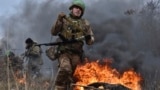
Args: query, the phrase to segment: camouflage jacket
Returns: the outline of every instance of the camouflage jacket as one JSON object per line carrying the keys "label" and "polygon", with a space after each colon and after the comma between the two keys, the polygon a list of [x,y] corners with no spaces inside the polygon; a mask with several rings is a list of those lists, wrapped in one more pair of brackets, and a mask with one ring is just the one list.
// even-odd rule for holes
{"label": "camouflage jacket", "polygon": [[38,64],[43,64],[43,61],[41,55],[42,51],[40,47],[35,45],[37,44],[36,43],[34,44],[26,51],[27,55],[28,59],[29,57],[29,62],[34,62]]}
{"label": "camouflage jacket", "polygon": [[[68,50],[77,52],[78,51],[82,51],[83,45],[85,40],[86,44],[90,45],[93,44],[94,40],[94,35],[91,27],[89,22],[85,19],[73,19],[73,18],[69,16],[65,19],[63,19],[63,22],[62,22],[57,19],[56,23],[53,26],[51,30],[51,34],[54,36],[59,35],[57,34],[61,34],[65,39],[69,40],[73,38],[74,35],[74,38],[78,39],[82,37],[84,37],[88,35],[92,36],[91,37],[90,39],[86,40],[86,38],[78,40],[80,41],[78,42],[69,44],[61,45],[60,46],[60,50],[65,50],[69,51]],[[77,27],[78,25],[78,29]]]}

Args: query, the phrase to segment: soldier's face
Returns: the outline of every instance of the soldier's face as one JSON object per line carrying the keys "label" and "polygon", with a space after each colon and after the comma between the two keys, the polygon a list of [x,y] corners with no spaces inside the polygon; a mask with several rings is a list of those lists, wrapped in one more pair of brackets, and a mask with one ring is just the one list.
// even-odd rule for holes
{"label": "soldier's face", "polygon": [[26,47],[24,48],[28,49],[33,45],[30,43],[26,43]]}
{"label": "soldier's face", "polygon": [[80,17],[82,13],[82,11],[80,7],[76,6],[75,5],[72,9],[72,12],[74,16]]}

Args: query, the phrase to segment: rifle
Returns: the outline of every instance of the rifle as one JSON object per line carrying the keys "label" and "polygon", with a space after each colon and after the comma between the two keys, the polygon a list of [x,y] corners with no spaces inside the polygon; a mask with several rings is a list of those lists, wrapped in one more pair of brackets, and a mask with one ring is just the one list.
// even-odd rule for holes
{"label": "rifle", "polygon": [[68,41],[56,42],[47,43],[37,44],[34,46],[40,46],[44,45],[45,46],[49,46],[60,45],[72,43],[79,42],[76,40],[72,40]]}
{"label": "rifle", "polygon": [[72,43],[75,43],[85,39],[86,38],[91,38],[91,36],[89,35],[85,36],[81,36],[81,37],[70,40],[67,40],[63,35],[59,34],[58,35],[62,41],[60,42],[54,42],[48,43],[36,44],[36,46],[43,46],[41,45],[49,46],[60,45]]}

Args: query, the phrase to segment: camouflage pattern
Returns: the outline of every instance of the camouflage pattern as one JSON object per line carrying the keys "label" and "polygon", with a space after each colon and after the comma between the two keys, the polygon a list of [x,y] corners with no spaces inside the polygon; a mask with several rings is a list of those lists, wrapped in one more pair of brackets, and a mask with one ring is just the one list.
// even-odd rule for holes
{"label": "camouflage pattern", "polygon": [[[64,53],[60,55],[59,60],[59,72],[55,82],[56,87],[57,86],[62,86],[60,87],[66,88],[66,84],[67,85],[74,82],[73,78],[72,80],[72,75],[77,65],[81,63],[81,56],[77,55],[79,54],[74,54]],[[67,90],[65,89],[60,89],[63,90]]]}
{"label": "camouflage pattern", "polygon": [[28,69],[29,73],[31,76],[36,75],[38,75],[40,70],[40,68],[43,63],[43,61],[41,55],[42,52],[40,47],[39,46],[35,46],[36,43],[34,44],[27,50],[26,54],[28,61],[29,59],[28,64]]}
{"label": "camouflage pattern", "polygon": [[56,58],[56,50],[55,46],[53,46],[49,47],[46,51],[46,55],[49,59],[53,61],[56,60],[57,56]]}
{"label": "camouflage pattern", "polygon": [[55,36],[59,34],[60,31],[61,33],[65,38],[69,39],[71,38],[73,29],[74,29],[75,33],[73,33],[77,38],[85,35],[91,35],[91,39],[90,40],[86,40],[87,42],[85,43],[89,45],[92,44],[94,41],[94,37],[92,29],[89,22],[87,21],[89,20],[83,19],[74,19],[69,16],[69,17],[66,18],[68,19],[78,26],[80,26],[78,27],[82,30],[75,30],[75,29],[74,25],[70,24],[70,22],[69,22],[65,19],[63,19],[63,23],[60,21],[58,19],[53,27],[52,26],[51,33],[54,37]]}
{"label": "camouflage pattern", "polygon": [[[58,18],[54,26],[52,27],[51,32],[52,35],[55,36],[59,34],[60,34],[67,40],[77,39],[78,37],[78,42],[68,44],[60,45],[59,45],[57,49],[59,56],[58,55],[59,67],[59,71],[57,77],[55,81],[55,89],[53,90],[66,90],[66,86],[68,84],[69,84],[74,81],[72,76],[77,65],[81,63],[83,58],[84,52],[83,53],[83,48],[84,42],[89,45],[93,44],[94,40],[94,36],[90,25],[88,21],[85,19],[80,19],[82,18],[76,19],[74,19],[70,16],[66,18],[68,19],[63,19],[63,24]],[[88,35],[89,35],[92,37],[86,40],[86,38],[81,39],[81,37],[84,37]],[[71,21],[73,23],[68,22],[67,20]],[[78,26],[78,28],[74,27],[77,26]],[[60,87],[62,88],[57,88]],[[65,89],[63,89],[64,87]]]}

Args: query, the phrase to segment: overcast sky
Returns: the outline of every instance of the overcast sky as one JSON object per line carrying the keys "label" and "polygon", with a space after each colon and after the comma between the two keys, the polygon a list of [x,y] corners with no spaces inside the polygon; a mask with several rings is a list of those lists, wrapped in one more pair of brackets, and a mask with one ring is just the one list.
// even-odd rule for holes
{"label": "overcast sky", "polygon": [[[15,1],[11,0],[0,0],[0,17],[6,15],[4,16],[9,16],[16,12],[16,8],[18,4],[19,4],[21,0],[13,0]],[[2,30],[0,27],[0,38],[1,38],[3,34],[2,35]]]}
{"label": "overcast sky", "polygon": [[16,5],[18,5],[19,4],[21,0],[13,0],[15,1],[11,0],[0,0],[0,15],[5,15],[3,14],[8,15],[14,12],[15,10]]}

